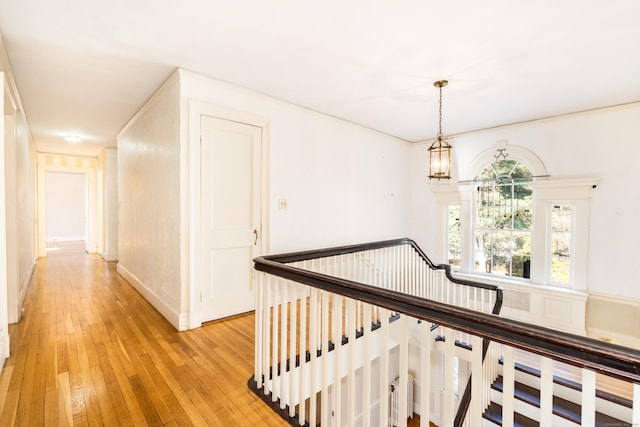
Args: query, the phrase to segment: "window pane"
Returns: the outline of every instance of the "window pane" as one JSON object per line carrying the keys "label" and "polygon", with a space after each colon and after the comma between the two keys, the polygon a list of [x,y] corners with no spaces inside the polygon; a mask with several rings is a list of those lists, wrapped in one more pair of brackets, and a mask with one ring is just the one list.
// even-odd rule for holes
{"label": "window pane", "polygon": [[492,269],[491,273],[504,276],[509,276],[510,274],[511,265],[510,258],[509,254],[505,254],[495,253],[492,259]]}
{"label": "window pane", "polygon": [[461,206],[449,206],[448,213],[448,262],[452,267],[453,270],[459,270],[460,264],[460,224]]}
{"label": "window pane", "polygon": [[572,214],[572,210],[570,205],[557,205],[553,207],[552,214],[552,231],[564,231],[571,232]]}
{"label": "window pane", "polygon": [[531,254],[531,232],[513,232],[512,236],[513,246],[513,252],[516,254],[527,255]]}
{"label": "window pane", "polygon": [[491,260],[486,256],[491,252],[483,251],[476,251],[474,259],[474,271],[480,273],[491,273]]}
{"label": "window pane", "polygon": [[494,220],[494,208],[484,208],[479,210],[476,216],[476,224],[475,224],[477,228],[493,228]]}
{"label": "window pane", "polygon": [[570,258],[555,258],[555,257],[551,259],[551,282],[555,284],[570,284]]}
{"label": "window pane", "polygon": [[570,282],[571,264],[572,224],[572,205],[554,205],[551,211],[551,240],[550,244],[551,260],[551,271],[549,281],[554,284],[568,285]]}
{"label": "window pane", "polygon": [[498,209],[494,212],[495,222],[495,228],[502,229],[512,229],[512,212],[511,208],[502,207]]}
{"label": "window pane", "polygon": [[510,253],[514,243],[513,242],[511,236],[511,232],[507,231],[496,231],[493,236],[493,252],[506,253]]}
{"label": "window pane", "polygon": [[570,233],[564,232],[553,232],[551,242],[551,250],[553,256],[570,257],[570,240],[571,236]]}
{"label": "window pane", "polygon": [[489,231],[476,231],[475,236],[475,240],[474,242],[476,250],[480,250],[491,251],[492,239],[492,233]]}
{"label": "window pane", "polygon": [[524,255],[514,255],[512,259],[512,276],[526,278],[530,278],[530,256]]}
{"label": "window pane", "polygon": [[514,212],[514,229],[530,229],[532,224],[532,209],[529,207],[517,207]]}

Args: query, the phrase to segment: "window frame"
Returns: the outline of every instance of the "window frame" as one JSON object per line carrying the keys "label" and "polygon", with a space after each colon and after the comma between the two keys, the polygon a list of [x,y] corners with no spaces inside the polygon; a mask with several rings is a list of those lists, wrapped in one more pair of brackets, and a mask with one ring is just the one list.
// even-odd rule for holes
{"label": "window frame", "polygon": [[[488,150],[471,162],[476,167],[465,169],[476,173],[468,179],[463,179],[458,183],[438,184],[430,187],[436,196],[437,222],[436,237],[438,244],[436,252],[436,258],[447,264],[448,250],[448,219],[449,205],[461,205],[460,227],[461,251],[460,274],[481,278],[478,280],[500,283],[512,283],[516,285],[526,283],[558,289],[571,289],[586,292],[587,285],[590,200],[592,190],[599,184],[599,178],[595,177],[556,179],[548,176],[545,168],[535,154],[521,147],[516,151],[510,145],[509,150],[510,159],[517,160],[527,166],[534,176],[544,176],[535,179],[529,184],[533,191],[533,209],[531,266],[530,279],[505,277],[475,272],[473,250],[474,190],[473,177],[477,176],[486,166],[494,161],[495,150]],[[550,280],[551,208],[554,204],[567,204],[572,206],[573,215],[572,242],[572,253],[570,271],[570,283],[566,285],[553,284]]]}
{"label": "window frame", "polygon": [[[511,173],[515,171],[518,165],[523,165],[528,175],[534,175],[528,166],[518,159],[495,159],[484,167],[479,176],[483,177],[489,169],[495,175],[495,180],[473,182],[474,189],[472,194],[471,231],[475,240],[479,232],[489,233],[493,238],[500,233],[508,233],[510,236],[508,240],[512,244],[515,240],[514,235],[519,233],[527,235],[530,245],[533,240],[533,219],[534,206],[533,191],[530,186],[531,181],[528,177],[524,180],[512,177]],[[492,220],[491,226],[481,226],[478,216],[480,192],[481,187],[497,186],[502,187],[511,186],[511,198],[505,198],[509,203],[505,205],[498,205],[498,210],[507,206],[510,213],[511,225],[507,227],[499,227],[493,222],[497,218],[494,212],[496,206],[485,208],[492,212],[489,216]],[[525,206],[532,212],[531,224],[530,228],[519,229],[514,226],[514,197],[516,186],[524,185],[532,191],[530,203]],[[487,275],[492,277],[505,278],[511,280],[530,280],[530,276],[513,276],[513,262],[518,254],[510,250],[508,254],[495,251],[494,243],[491,243],[489,254],[492,267],[494,257],[502,255],[508,257],[508,274],[497,273],[493,271],[489,272],[478,271],[475,266],[476,258],[482,250],[475,247],[472,254],[473,260],[473,274]],[[503,161],[515,162],[510,168],[509,176],[496,176],[497,171],[494,163]],[[528,259],[532,260],[532,253],[528,253]],[[510,181],[509,185],[504,183]]]}

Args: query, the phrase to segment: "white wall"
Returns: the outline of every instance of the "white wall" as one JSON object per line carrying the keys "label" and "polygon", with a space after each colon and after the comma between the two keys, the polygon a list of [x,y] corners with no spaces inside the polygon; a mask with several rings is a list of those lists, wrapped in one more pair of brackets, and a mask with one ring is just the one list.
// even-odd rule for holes
{"label": "white wall", "polygon": [[[270,253],[403,237],[406,233],[404,214],[407,197],[407,174],[404,168],[408,160],[410,143],[343,121],[237,87],[189,72],[181,71],[183,103],[194,98],[217,106],[248,113],[265,118],[269,124],[270,163],[269,168],[269,228]],[[285,210],[278,208],[278,199],[286,199],[289,207]]]}
{"label": "white wall", "polygon": [[9,356],[9,336],[7,324],[17,322],[20,318],[20,310],[36,261],[35,202],[35,154],[28,127],[13,78],[3,42],[0,37],[0,99],[3,119],[1,123],[0,134],[3,149],[0,164],[1,209],[0,234],[0,306],[6,309],[0,309],[0,368],[4,363],[4,359]]}
{"label": "white wall", "polygon": [[126,126],[118,136],[118,148],[117,153],[119,214],[118,233],[118,271],[166,317],[177,327],[177,319],[181,312],[181,268],[180,251],[181,247],[180,174],[180,102],[178,81],[174,76]]}
{"label": "white wall", "polygon": [[87,198],[87,190],[86,175],[77,173],[55,172],[46,172],[46,236],[47,242],[66,241],[85,241],[85,225]]}
{"label": "white wall", "polygon": [[[174,75],[118,135],[119,241],[119,271],[177,327],[189,310],[188,257],[188,181],[189,103],[191,99],[261,117],[268,123],[269,166],[268,223],[263,226],[271,252],[276,252],[400,237],[405,235],[404,212],[406,200],[406,180],[405,165],[409,152],[409,144],[371,130],[267,97],[254,92],[181,70]],[[277,203],[280,198],[287,198],[288,210],[278,209]]]}
{"label": "white wall", "polygon": [[36,202],[36,158],[35,149],[31,141],[28,125],[22,113],[16,115],[16,130],[17,156],[16,160],[17,168],[16,194],[17,198],[17,234],[18,276],[19,284],[17,305],[21,308],[35,266],[37,257]]}
{"label": "white wall", "polygon": [[99,183],[101,186],[100,193],[101,215],[102,225],[100,253],[106,261],[116,261],[118,258],[118,214],[117,159],[117,150],[113,148],[105,148],[98,157]]}

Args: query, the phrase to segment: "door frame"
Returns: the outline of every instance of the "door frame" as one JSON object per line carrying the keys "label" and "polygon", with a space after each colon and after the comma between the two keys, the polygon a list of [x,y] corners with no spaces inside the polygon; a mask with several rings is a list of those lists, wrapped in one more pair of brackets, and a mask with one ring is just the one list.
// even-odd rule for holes
{"label": "door frame", "polygon": [[[233,121],[257,127],[262,129],[261,172],[261,201],[260,206],[261,230],[258,247],[259,254],[265,254],[269,247],[269,130],[269,123],[267,119],[253,114],[214,105],[198,100],[190,99],[188,105],[189,127],[188,147],[183,147],[183,151],[188,148],[188,152],[183,152],[181,158],[183,163],[181,169],[189,171],[188,176],[181,177],[183,190],[181,194],[182,212],[189,212],[187,230],[188,242],[181,252],[181,264],[186,267],[182,271],[183,283],[188,283],[188,309],[189,313],[188,328],[192,329],[202,326],[201,302],[202,282],[200,275],[199,262],[202,256],[201,252],[202,224],[200,217],[201,207],[200,181],[201,175],[201,153],[200,149],[201,133],[201,116],[208,116],[223,120]],[[258,275],[254,270],[252,277],[254,288]]]}
{"label": "door frame", "polygon": [[97,224],[98,219],[97,210],[97,191],[96,187],[97,177],[97,158],[38,153],[37,157],[38,161],[37,197],[38,221],[38,257],[47,257],[46,248],[46,172],[61,172],[85,174],[87,189],[85,202],[88,206],[86,222],[87,232],[85,236],[85,248],[88,253],[97,253],[97,230],[101,225]]}

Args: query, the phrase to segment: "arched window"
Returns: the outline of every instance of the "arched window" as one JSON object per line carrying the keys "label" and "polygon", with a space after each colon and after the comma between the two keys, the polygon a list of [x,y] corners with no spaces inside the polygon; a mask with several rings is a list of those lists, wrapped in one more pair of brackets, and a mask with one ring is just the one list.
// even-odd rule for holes
{"label": "arched window", "polygon": [[529,185],[533,174],[525,165],[516,160],[508,160],[504,158],[488,165],[477,178],[475,197],[474,244],[474,272],[511,277],[529,278],[531,269],[532,225],[533,221],[533,191]]}
{"label": "arched window", "polygon": [[461,169],[460,180],[455,184],[433,186],[438,206],[437,239],[441,244],[436,255],[450,264],[453,271],[461,275],[483,274],[488,282],[507,286],[523,284],[527,280],[530,284],[554,286],[586,290],[588,265],[589,207],[591,192],[598,185],[598,177],[554,178],[549,175],[540,159],[528,149],[503,143],[476,156],[470,163]]}

